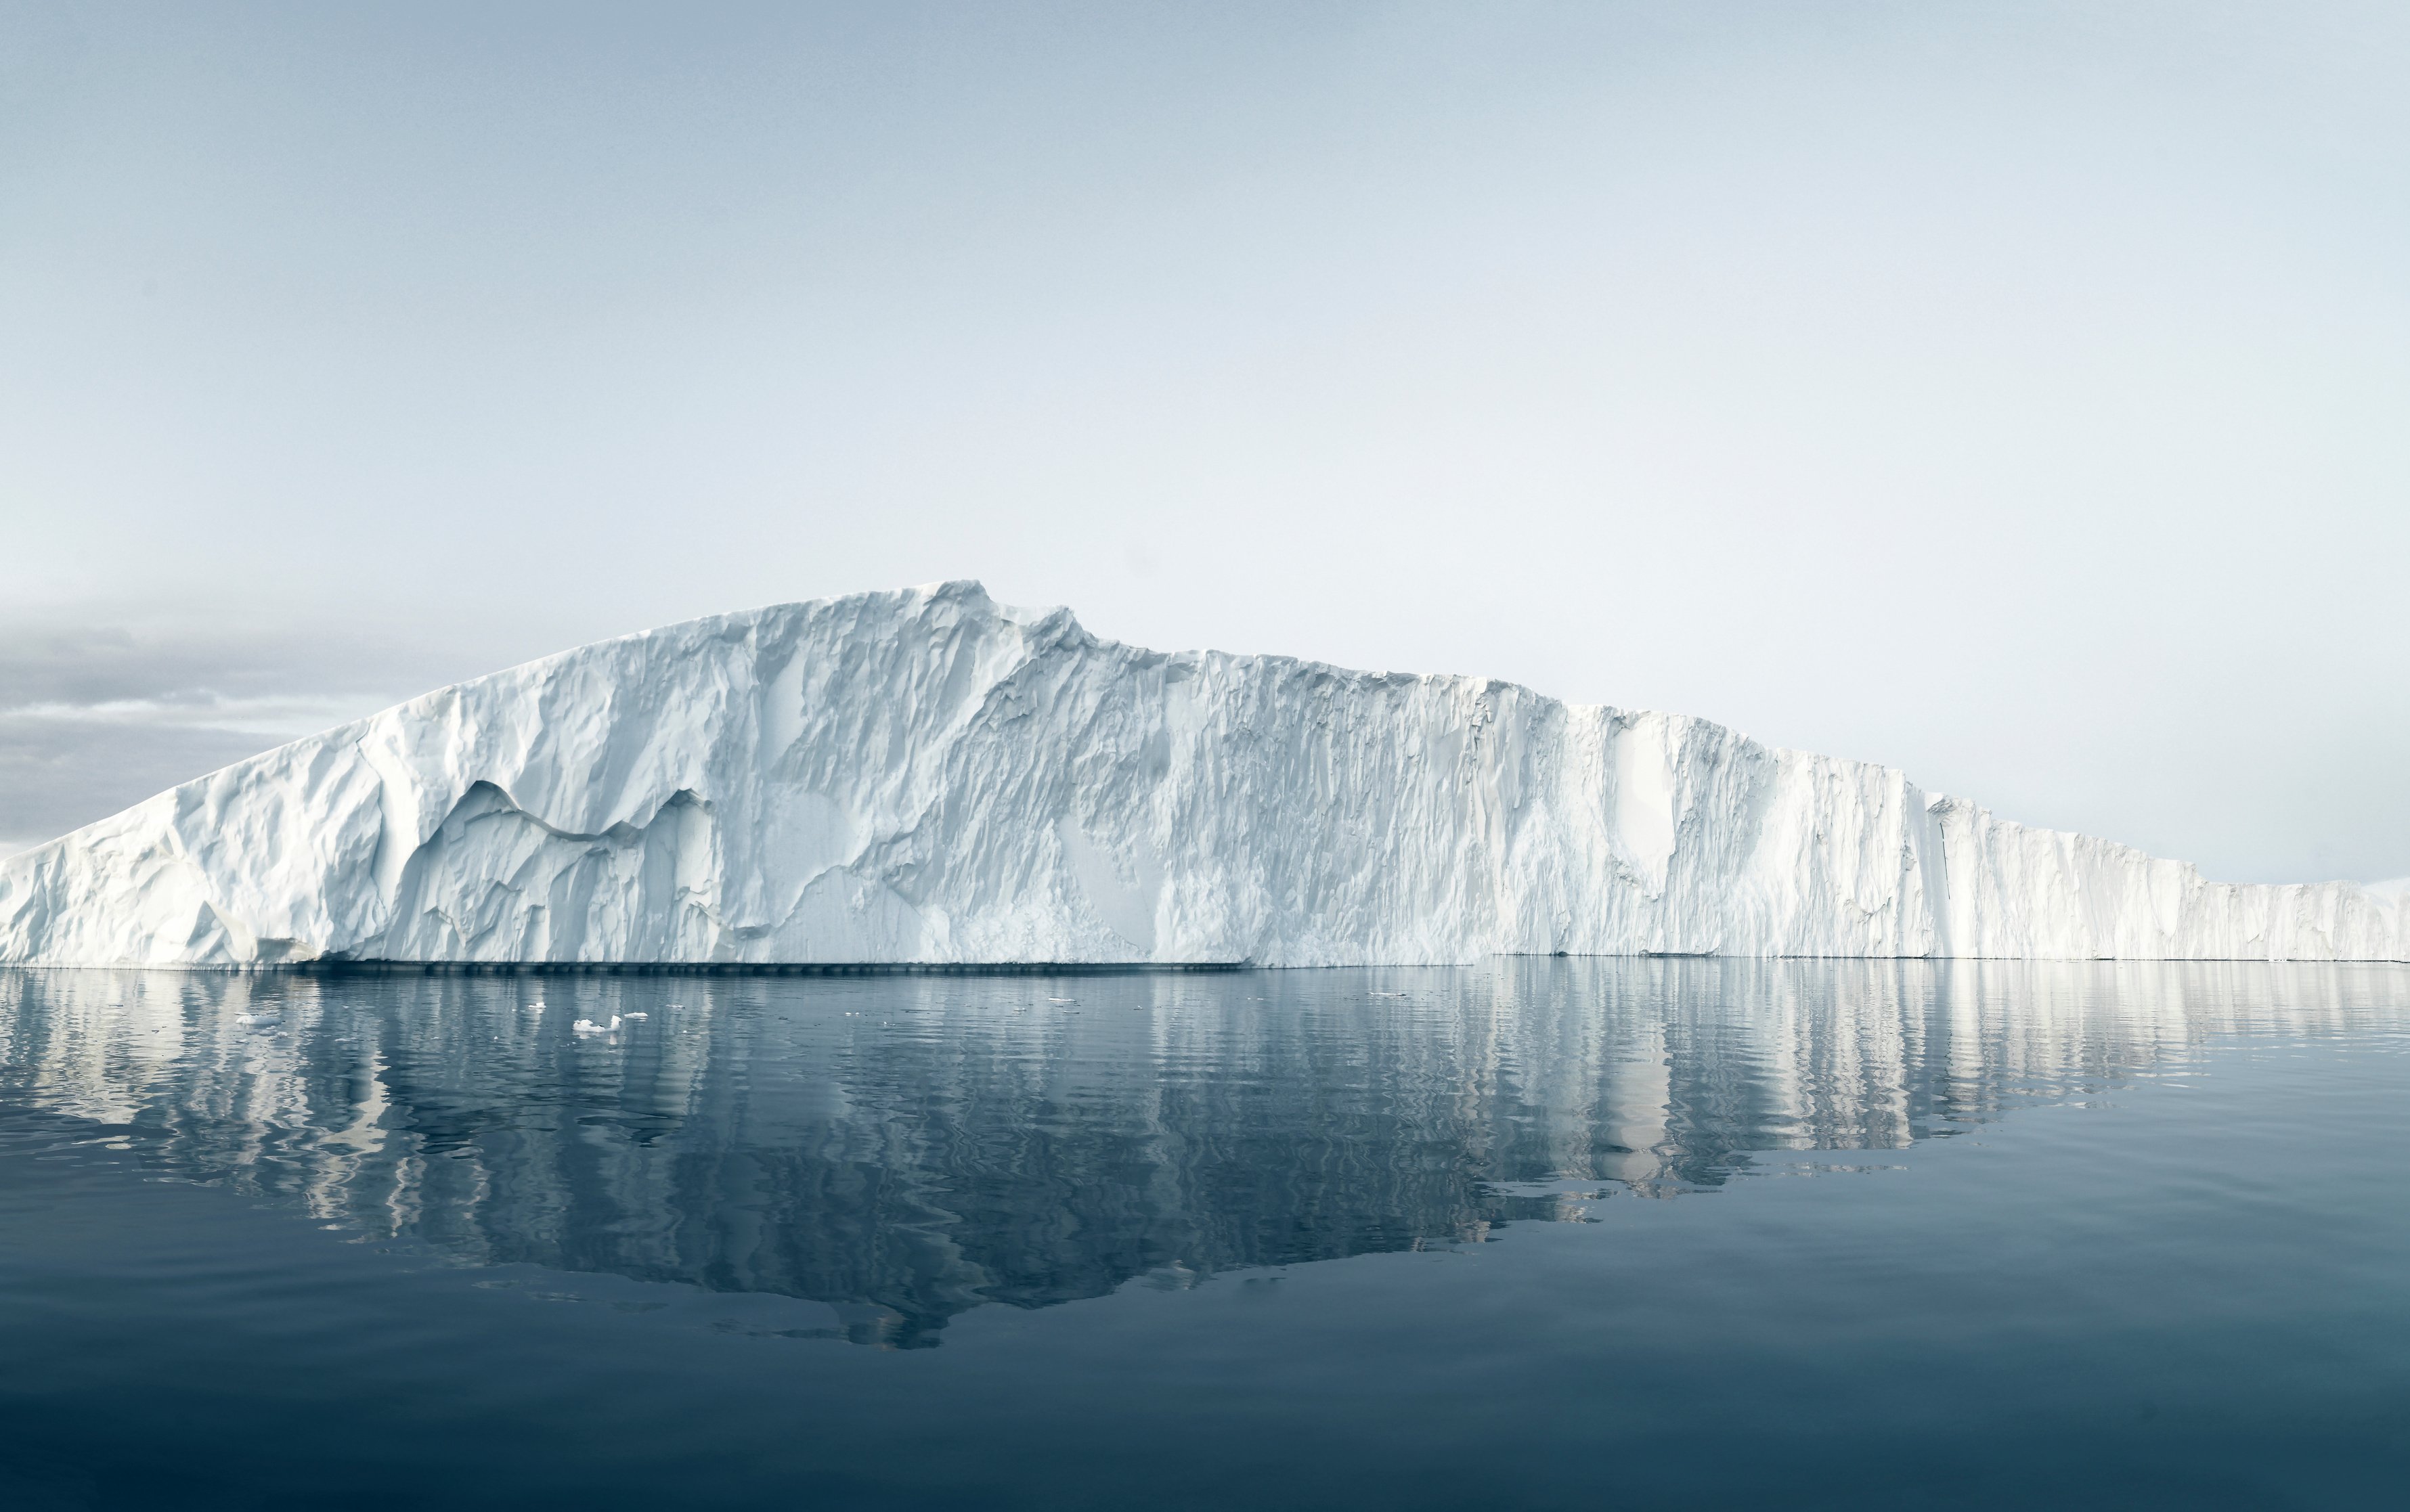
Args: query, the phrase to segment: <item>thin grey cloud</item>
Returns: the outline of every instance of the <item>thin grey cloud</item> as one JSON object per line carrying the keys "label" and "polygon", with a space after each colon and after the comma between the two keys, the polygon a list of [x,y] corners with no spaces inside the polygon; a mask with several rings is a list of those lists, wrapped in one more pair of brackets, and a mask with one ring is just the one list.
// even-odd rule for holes
{"label": "thin grey cloud", "polygon": [[199,712],[241,702],[293,697],[298,689],[358,680],[357,646],[330,645],[321,637],[296,633],[280,637],[207,634],[171,627],[0,626],[0,711],[138,704]]}

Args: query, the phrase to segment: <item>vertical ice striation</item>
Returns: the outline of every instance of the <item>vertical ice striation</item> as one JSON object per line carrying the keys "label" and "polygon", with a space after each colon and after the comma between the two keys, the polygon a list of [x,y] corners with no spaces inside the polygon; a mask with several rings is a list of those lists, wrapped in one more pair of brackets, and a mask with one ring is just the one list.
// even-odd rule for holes
{"label": "vertical ice striation", "polygon": [[1513,953],[2303,959],[2410,959],[2410,909],[2402,893],[2342,884],[2233,886],[2109,842],[2011,825],[1967,802],[1926,795],[1894,770],[1769,747],[1700,719],[1564,704],[1494,680],[1357,672],[1286,658],[1151,652],[1096,639],[1068,614],[998,607],[976,583],[958,583],[713,617],[585,647],[448,688],[215,772],[0,865],[0,962],[254,966],[327,958],[447,961],[1451,963]]}

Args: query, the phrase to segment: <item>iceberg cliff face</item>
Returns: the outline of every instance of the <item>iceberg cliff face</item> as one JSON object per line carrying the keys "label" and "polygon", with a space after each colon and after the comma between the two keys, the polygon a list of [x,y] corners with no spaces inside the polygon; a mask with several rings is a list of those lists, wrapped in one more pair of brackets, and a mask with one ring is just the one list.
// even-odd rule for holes
{"label": "iceberg cliff face", "polygon": [[1097,640],[1066,612],[1001,608],[968,583],[722,615],[585,647],[451,687],[201,778],[0,865],[0,962],[254,966],[321,959],[518,962],[1455,963],[1503,953],[2306,959],[2410,959],[2410,901],[2349,884],[2232,886],[2108,842],[2010,825],[1967,803],[1924,794],[1895,770],[1765,746],[1704,720],[1564,704],[1498,681],[1356,672],[1285,658],[1155,653]]}

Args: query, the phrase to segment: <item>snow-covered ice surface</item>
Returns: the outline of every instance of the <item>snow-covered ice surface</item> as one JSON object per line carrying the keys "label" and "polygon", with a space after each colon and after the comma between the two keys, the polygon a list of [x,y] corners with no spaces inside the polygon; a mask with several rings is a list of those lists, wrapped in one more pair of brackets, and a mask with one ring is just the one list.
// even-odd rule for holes
{"label": "snow-covered ice surface", "polygon": [[2107,841],[2011,825],[1966,801],[1925,794],[1895,770],[1766,746],[1702,719],[1565,704],[1495,680],[1359,672],[1285,658],[1151,652],[1096,639],[1066,612],[1014,610],[963,582],[712,617],[585,647],[451,687],[225,769],[0,864],[0,962],[256,966],[323,959],[513,962],[1457,964],[1501,953],[2311,959],[2410,959],[2410,897],[2353,885],[2231,886]]}

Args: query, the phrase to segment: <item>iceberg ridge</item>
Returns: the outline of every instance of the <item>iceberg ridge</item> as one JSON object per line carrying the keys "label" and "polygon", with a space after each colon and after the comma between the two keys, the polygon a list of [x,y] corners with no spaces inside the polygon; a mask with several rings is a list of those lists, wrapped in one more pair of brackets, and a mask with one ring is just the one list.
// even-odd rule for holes
{"label": "iceberg ridge", "polygon": [[2014,825],[1874,765],[1769,747],[1703,719],[1566,704],[1495,680],[1359,672],[1281,657],[1148,651],[1096,639],[1067,613],[999,607],[977,583],[954,583],[723,614],[587,646],[446,688],[196,779],[0,865],[0,963],[263,967],[301,962],[1436,964],[1532,953],[2199,959],[2410,959],[2410,896],[2343,883],[2232,886],[2111,842]]}

